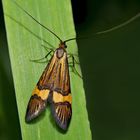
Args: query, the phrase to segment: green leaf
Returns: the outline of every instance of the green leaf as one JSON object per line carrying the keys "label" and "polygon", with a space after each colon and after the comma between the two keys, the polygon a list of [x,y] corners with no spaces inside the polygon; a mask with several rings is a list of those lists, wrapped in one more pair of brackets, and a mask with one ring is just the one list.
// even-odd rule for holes
{"label": "green leaf", "polygon": [[[9,49],[15,88],[16,93],[16,97],[17,103],[22,135],[23,140],[47,140],[65,140],[91,140],[91,135],[86,106],[85,96],[83,86],[83,81],[79,76],[74,73],[70,72],[71,82],[71,88],[73,99],[72,107],[73,111],[73,114],[69,129],[66,133],[62,133],[58,128],[55,123],[51,114],[49,106],[47,106],[45,113],[40,115],[39,119],[30,124],[25,124],[25,116],[27,104],[34,88],[47,63],[35,63],[30,61],[30,59],[36,59],[41,58],[47,54],[46,50],[41,46],[42,44],[48,47],[51,47],[43,40],[45,40],[54,47],[54,49],[58,47],[59,41],[55,36],[51,34],[39,25],[32,19],[21,10],[13,1],[9,0],[3,1],[4,11],[5,15],[5,19],[7,34]],[[17,0],[16,2],[33,16],[34,18],[54,32],[64,40],[75,37],[75,31],[73,22],[71,5],[70,0],[65,0],[61,1],[55,0],[39,0],[41,1],[33,0],[23,1]],[[77,46],[76,41],[72,41],[67,43],[68,47],[67,52],[73,54],[78,54]],[[78,73],[81,67],[77,66]]]}

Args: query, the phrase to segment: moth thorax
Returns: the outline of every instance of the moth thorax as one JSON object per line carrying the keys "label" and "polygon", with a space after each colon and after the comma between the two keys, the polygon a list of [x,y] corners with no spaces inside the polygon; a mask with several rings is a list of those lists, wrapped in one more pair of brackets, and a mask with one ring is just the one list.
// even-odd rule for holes
{"label": "moth thorax", "polygon": [[56,53],[57,57],[58,59],[59,57],[59,59],[63,57],[64,53],[64,48],[58,48]]}

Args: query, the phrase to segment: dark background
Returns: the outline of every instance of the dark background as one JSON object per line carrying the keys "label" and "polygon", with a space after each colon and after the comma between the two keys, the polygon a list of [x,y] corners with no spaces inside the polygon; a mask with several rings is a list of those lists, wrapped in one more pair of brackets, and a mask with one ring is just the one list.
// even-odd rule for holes
{"label": "dark background", "polygon": [[16,102],[14,90],[14,88],[12,76],[10,61],[8,52],[7,41],[6,37],[4,21],[3,16],[2,6],[2,2],[0,0],[0,140],[20,140],[21,138],[20,127],[18,117]]}
{"label": "dark background", "polygon": [[[82,36],[89,36],[88,39],[77,40],[79,49],[79,54],[83,76],[85,92],[86,92],[87,106],[93,140],[140,140],[140,110],[139,112],[140,104],[140,56],[140,18],[137,19],[125,26],[121,28],[111,32],[97,36],[93,36],[94,33],[111,28],[128,20],[140,12],[140,0],[72,0],[73,12],[76,30],[78,38]],[[13,82],[9,57],[8,52],[5,29],[4,25],[2,8],[0,0],[0,140],[17,140],[21,139],[19,123],[15,98]]]}

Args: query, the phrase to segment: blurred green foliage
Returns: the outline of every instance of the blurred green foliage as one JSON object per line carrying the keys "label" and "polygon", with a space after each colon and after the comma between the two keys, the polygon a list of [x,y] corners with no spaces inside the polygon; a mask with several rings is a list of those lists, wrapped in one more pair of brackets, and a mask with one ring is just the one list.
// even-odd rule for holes
{"label": "blurred green foliage", "polygon": [[[17,110],[15,96],[13,84],[11,69],[10,64],[8,50],[6,36],[4,25],[3,14],[1,9],[0,17],[0,140],[19,140],[21,139],[19,122]],[[2,10],[1,2],[0,3],[0,10],[1,8]]]}
{"label": "blurred green foliage", "polygon": [[90,34],[100,31],[109,29],[126,21],[140,12],[140,0],[127,0],[129,1],[121,0],[116,1],[114,0],[107,1],[103,0],[88,0],[86,4],[87,8],[85,18],[82,18],[82,23],[78,23],[76,27],[78,36],[91,36],[90,39],[78,40],[78,44],[82,71],[83,73],[85,90],[86,90],[87,105],[89,116],[90,123],[92,132],[93,140],[140,140],[140,113],[139,109],[140,105],[140,52],[140,18],[139,18],[125,26],[112,32],[93,37]]}

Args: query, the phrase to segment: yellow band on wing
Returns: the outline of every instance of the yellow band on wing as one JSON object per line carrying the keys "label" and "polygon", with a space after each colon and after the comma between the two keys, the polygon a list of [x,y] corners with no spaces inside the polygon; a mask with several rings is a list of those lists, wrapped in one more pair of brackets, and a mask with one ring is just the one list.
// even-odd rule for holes
{"label": "yellow band on wing", "polygon": [[66,96],[64,96],[60,93],[54,91],[53,94],[53,100],[55,103],[62,102],[66,102],[66,101],[70,103],[71,105],[72,101],[72,97],[71,94],[69,94]]}
{"label": "yellow band on wing", "polygon": [[40,97],[41,97],[42,100],[46,100],[48,97],[50,90],[47,89],[39,90],[37,86],[36,87],[33,92],[32,95],[36,94]]}

